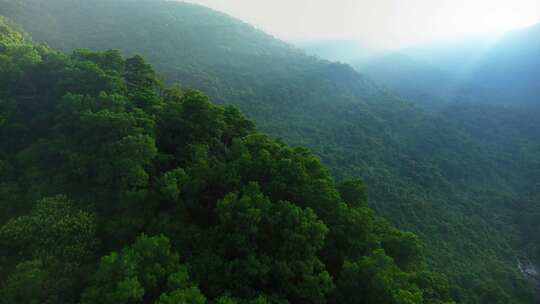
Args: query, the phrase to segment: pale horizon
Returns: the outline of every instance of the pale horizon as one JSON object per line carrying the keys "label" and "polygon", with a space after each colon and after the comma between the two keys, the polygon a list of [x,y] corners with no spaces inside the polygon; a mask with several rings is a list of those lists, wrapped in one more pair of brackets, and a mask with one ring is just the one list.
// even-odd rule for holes
{"label": "pale horizon", "polygon": [[318,40],[356,40],[370,47],[381,49],[396,49],[430,42],[484,34],[491,35],[525,27],[540,23],[540,1],[534,0],[407,0],[381,0],[375,1],[353,0],[204,0],[184,0],[184,2],[197,3],[228,14],[244,21],[280,39],[290,42]]}

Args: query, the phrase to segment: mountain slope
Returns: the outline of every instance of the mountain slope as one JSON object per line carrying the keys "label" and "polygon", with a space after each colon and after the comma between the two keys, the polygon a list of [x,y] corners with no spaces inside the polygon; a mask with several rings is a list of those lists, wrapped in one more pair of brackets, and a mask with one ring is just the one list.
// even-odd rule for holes
{"label": "mountain slope", "polygon": [[400,227],[417,232],[426,243],[426,253],[429,263],[449,277],[453,283],[452,295],[457,301],[465,303],[484,303],[492,298],[521,303],[527,303],[527,290],[514,265],[515,258],[510,242],[514,228],[498,210],[513,190],[512,183],[520,183],[510,172],[514,165],[508,155],[476,141],[458,125],[441,116],[428,113],[382,89],[346,65],[327,62],[309,56],[239,21],[217,12],[198,6],[176,2],[123,0],[109,1],[25,0],[17,2],[3,2],[2,10],[37,40],[65,50],[82,47],[94,49],[120,48],[125,54],[141,53],[162,72],[166,81],[205,90],[215,101],[236,104],[265,131],[292,144],[309,146],[338,177],[353,176],[363,177],[368,185],[374,209]]}
{"label": "mountain slope", "polygon": [[377,52],[356,41],[352,40],[314,40],[312,41],[300,41],[295,43],[296,46],[306,51],[307,53],[318,57],[324,59],[337,62],[342,62],[352,64],[356,64],[370,59]]}
{"label": "mountain slope", "polygon": [[538,60],[538,54],[540,54],[540,24],[523,30],[516,31],[506,34],[492,49],[473,71],[471,79],[489,88],[498,89],[506,100],[507,104],[517,103],[532,104],[538,105],[540,102],[540,63]]}
{"label": "mountain slope", "polygon": [[10,80],[0,82],[0,209],[0,303],[110,304],[129,303],[259,303],[373,303],[450,304],[448,284],[443,276],[428,271],[423,258],[421,244],[414,234],[400,231],[374,215],[367,205],[365,186],[356,179],[336,184],[319,161],[304,148],[292,148],[262,135],[236,108],[213,105],[201,92],[164,87],[153,69],[139,55],[125,59],[116,51],[93,52],[81,50],[66,54],[28,43],[0,18],[0,78]]}
{"label": "mountain slope", "polygon": [[[535,233],[539,216],[538,191],[538,145],[540,141],[539,100],[540,66],[536,57],[540,50],[540,24],[498,36],[481,36],[423,45],[402,50],[398,53],[383,54],[356,65],[358,70],[395,92],[420,105],[435,110],[466,132],[474,142],[491,146],[493,151],[516,164],[505,174],[510,174],[515,181],[508,195],[507,204],[500,213],[511,221],[520,232],[514,235],[513,247],[523,256],[531,257],[538,265],[540,261],[539,240]],[[353,63],[364,55],[350,55],[358,49],[347,45],[330,43],[310,50],[322,57],[348,54],[346,61]]]}
{"label": "mountain slope", "polygon": [[384,55],[376,59],[372,59],[367,63],[359,66],[358,70],[367,75],[372,79],[384,85],[401,96],[413,101],[431,104],[440,104],[454,97],[458,86],[458,81],[452,75],[427,64],[415,61],[406,55],[398,54],[392,54],[388,55]]}

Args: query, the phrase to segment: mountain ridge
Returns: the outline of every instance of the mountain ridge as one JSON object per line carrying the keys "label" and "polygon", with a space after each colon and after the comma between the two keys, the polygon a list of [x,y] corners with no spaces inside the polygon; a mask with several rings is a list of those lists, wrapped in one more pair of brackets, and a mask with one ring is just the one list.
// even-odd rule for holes
{"label": "mountain ridge", "polygon": [[[206,92],[215,100],[237,105],[265,131],[291,144],[309,146],[332,170],[338,178],[353,176],[365,178],[372,200],[372,207],[401,228],[415,231],[425,241],[428,260],[437,270],[449,275],[453,285],[452,295],[458,302],[479,303],[483,297],[506,299],[513,297],[516,303],[522,302],[518,295],[525,292],[515,265],[511,245],[513,223],[505,219],[500,205],[504,205],[507,193],[513,193],[514,175],[506,174],[516,165],[496,147],[475,141],[471,134],[457,123],[382,89],[376,84],[353,70],[350,66],[322,61],[287,47],[259,44],[269,37],[221,16],[214,18],[213,12],[194,12],[195,18],[181,19],[190,14],[186,7],[170,2],[159,8],[161,1],[77,1],[67,5],[64,0],[43,1],[38,9],[29,5],[22,13],[8,15],[39,40],[71,47],[84,47],[101,50],[120,46],[128,54],[140,52],[161,71],[168,82],[179,82],[184,87],[196,87]],[[192,19],[196,24],[210,22],[214,27],[188,27]],[[177,17],[186,22],[164,24],[162,20],[172,20]],[[57,27],[48,27],[47,19],[53,19]],[[238,43],[231,47],[219,41]],[[98,2],[105,7],[92,6]],[[37,0],[23,0],[28,4]],[[239,28],[249,30],[237,32]]]}

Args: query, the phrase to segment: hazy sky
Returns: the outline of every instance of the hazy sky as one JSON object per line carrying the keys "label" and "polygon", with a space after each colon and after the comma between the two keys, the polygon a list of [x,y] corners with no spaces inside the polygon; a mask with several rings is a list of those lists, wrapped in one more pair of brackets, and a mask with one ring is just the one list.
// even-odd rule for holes
{"label": "hazy sky", "polygon": [[492,33],[525,26],[540,22],[540,0],[186,0],[205,5],[237,17],[275,36],[289,41],[319,39],[357,39],[375,47],[390,48],[401,47],[428,41],[479,33]]}

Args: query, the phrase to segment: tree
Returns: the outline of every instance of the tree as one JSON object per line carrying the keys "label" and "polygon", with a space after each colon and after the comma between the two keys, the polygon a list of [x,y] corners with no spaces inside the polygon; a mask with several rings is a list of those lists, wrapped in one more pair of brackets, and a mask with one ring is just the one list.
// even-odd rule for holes
{"label": "tree", "polygon": [[78,298],[83,287],[86,266],[94,258],[94,251],[97,244],[95,218],[94,214],[77,209],[66,196],[57,196],[39,200],[30,214],[10,220],[0,228],[0,245],[2,253],[15,268],[9,267],[9,275],[0,295],[8,303],[71,303]]}
{"label": "tree", "polygon": [[0,242],[2,249],[7,256],[16,257],[17,261],[28,259],[54,259],[66,262],[81,263],[92,258],[96,242],[96,231],[95,216],[91,213],[77,209],[71,201],[65,196],[60,196],[45,198],[37,202],[30,214],[12,219],[0,228]]}
{"label": "tree", "polygon": [[205,303],[205,298],[190,281],[186,268],[180,264],[178,255],[171,251],[170,241],[165,236],[151,237],[142,234],[132,245],[125,248],[120,253],[114,252],[102,258],[98,268],[92,279],[92,282],[83,295],[81,303],[86,304],[115,304],[141,302],[165,304],[174,303]]}
{"label": "tree", "polygon": [[11,273],[6,282],[0,289],[0,303],[5,304],[15,303],[26,304],[36,304],[41,303],[48,304],[59,303],[57,298],[55,296],[51,296],[51,291],[48,287],[46,282],[50,280],[50,275],[48,271],[44,270],[41,261],[29,261],[18,265],[13,273]]}
{"label": "tree", "polygon": [[338,189],[343,200],[352,207],[363,207],[367,206],[368,199],[367,196],[367,188],[362,180],[358,179],[345,179],[337,185],[337,189]]}
{"label": "tree", "polygon": [[418,304],[422,303],[422,292],[413,284],[409,280],[408,274],[404,273],[396,266],[391,258],[385,255],[384,250],[375,250],[371,256],[366,256],[359,260],[354,262],[347,261],[344,266],[343,270],[337,283],[337,299],[338,303],[342,303],[385,304]]}
{"label": "tree", "polygon": [[418,262],[423,260],[421,257],[422,253],[422,249],[420,241],[416,235],[409,232],[396,231],[383,235],[382,244],[381,244],[387,254],[393,258],[395,262],[402,270],[411,271],[419,268]]}
{"label": "tree", "polygon": [[157,75],[153,69],[149,64],[145,63],[144,59],[139,55],[132,56],[134,57],[126,59],[124,69],[124,78],[127,86],[128,92],[132,93],[142,91],[153,91],[160,86],[160,81]]}
{"label": "tree", "polygon": [[[220,222],[214,230],[212,240],[216,243],[210,246],[214,260],[219,259],[220,263],[215,263],[217,268],[209,271],[224,274],[214,280],[212,276],[195,270],[199,274],[201,283],[217,295],[225,293],[244,299],[253,299],[262,293],[268,295],[276,300],[289,301],[297,303],[325,303],[327,295],[333,288],[332,280],[317,255],[324,242],[328,229],[315,215],[310,209],[302,209],[288,202],[272,202],[260,192],[258,185],[252,183],[243,190],[242,194],[232,193],[219,202],[216,210]],[[201,257],[202,262],[212,258]]]}

